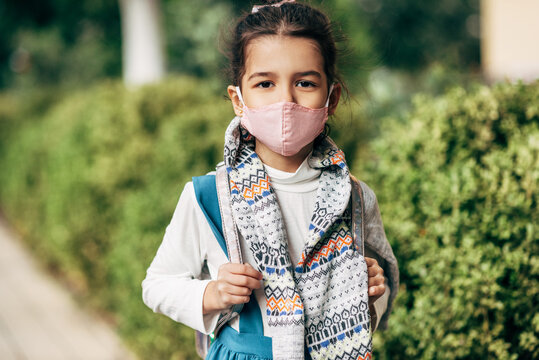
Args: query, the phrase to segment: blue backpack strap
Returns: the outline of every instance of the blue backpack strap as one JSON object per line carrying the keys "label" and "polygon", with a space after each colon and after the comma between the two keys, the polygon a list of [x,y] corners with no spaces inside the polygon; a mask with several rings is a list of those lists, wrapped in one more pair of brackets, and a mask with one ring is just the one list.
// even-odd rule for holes
{"label": "blue backpack strap", "polygon": [[[205,176],[193,177],[192,179],[195,192],[195,196],[220,246],[228,258],[227,246],[222,231],[222,220],[220,212],[215,179],[215,175],[203,175]],[[248,303],[242,308],[239,325],[240,329],[240,333],[251,333],[263,335],[262,318],[258,304],[253,292]]]}
{"label": "blue backpack strap", "polygon": [[215,175],[203,175],[205,176],[193,177],[192,180],[196,199],[210,226],[212,231],[228,259],[228,254],[225,240],[223,236],[222,225],[222,219],[220,214],[216,188]]}

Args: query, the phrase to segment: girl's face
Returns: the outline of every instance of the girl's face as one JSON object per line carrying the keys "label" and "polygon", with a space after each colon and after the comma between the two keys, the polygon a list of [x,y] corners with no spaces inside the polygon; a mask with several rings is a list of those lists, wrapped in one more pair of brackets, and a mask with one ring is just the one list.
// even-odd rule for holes
{"label": "girl's face", "polygon": [[[313,39],[273,35],[268,35],[251,41],[246,48],[246,54],[245,71],[240,84],[241,90],[246,106],[252,108],[284,101],[291,102],[314,109],[322,108],[325,104],[328,96],[328,81],[324,69],[324,61],[317,44]],[[334,114],[340,95],[340,87],[336,84],[332,93],[328,111],[330,115]],[[240,117],[242,105],[236,93],[234,86],[229,86],[228,91],[233,103],[236,114]]]}

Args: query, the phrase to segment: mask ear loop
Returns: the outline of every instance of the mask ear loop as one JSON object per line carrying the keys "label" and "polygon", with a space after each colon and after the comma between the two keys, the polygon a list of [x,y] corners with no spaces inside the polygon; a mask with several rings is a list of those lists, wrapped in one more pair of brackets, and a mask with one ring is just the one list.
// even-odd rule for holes
{"label": "mask ear loop", "polygon": [[330,97],[334,88],[334,84],[333,82],[330,86],[328,94],[327,100],[324,107],[328,107],[329,105]]}
{"label": "mask ear loop", "polygon": [[239,86],[237,86],[235,87],[237,95],[243,106],[246,107],[245,103],[242,96],[241,91]]}

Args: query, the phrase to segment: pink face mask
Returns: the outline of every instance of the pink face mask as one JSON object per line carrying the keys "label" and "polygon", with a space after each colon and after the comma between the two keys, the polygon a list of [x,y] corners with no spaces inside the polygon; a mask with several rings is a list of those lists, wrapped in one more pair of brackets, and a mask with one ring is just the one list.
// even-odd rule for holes
{"label": "pink face mask", "polygon": [[331,85],[326,103],[324,107],[319,109],[313,109],[291,102],[280,102],[264,106],[253,108],[248,108],[244,102],[239,87],[236,87],[237,94],[243,105],[243,115],[241,118],[241,125],[252,135],[275,152],[285,156],[289,156],[297,154],[301,149],[314,140],[323,130],[328,117],[328,110],[329,98],[333,89],[333,85]]}

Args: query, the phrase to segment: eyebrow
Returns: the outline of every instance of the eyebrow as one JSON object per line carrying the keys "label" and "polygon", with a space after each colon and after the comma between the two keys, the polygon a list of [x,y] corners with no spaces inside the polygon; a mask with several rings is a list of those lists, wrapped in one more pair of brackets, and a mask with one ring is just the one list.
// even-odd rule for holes
{"label": "eyebrow", "polygon": [[315,76],[319,78],[322,78],[321,74],[318,71],[312,70],[309,71],[296,73],[293,75],[298,76]]}
{"label": "eyebrow", "polygon": [[274,76],[275,74],[271,72],[257,72],[252,74],[251,74],[248,79],[249,80],[256,77],[265,77]]}
{"label": "eyebrow", "polygon": [[[311,71],[299,72],[294,74],[295,77],[300,76],[315,76],[319,78],[322,78],[321,74],[317,71],[313,70],[309,70]],[[271,72],[258,72],[251,74],[248,79],[248,81],[256,77],[264,77],[275,76],[275,73]]]}

